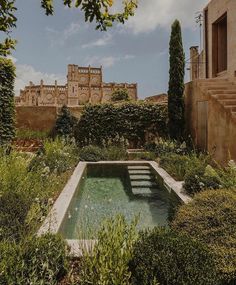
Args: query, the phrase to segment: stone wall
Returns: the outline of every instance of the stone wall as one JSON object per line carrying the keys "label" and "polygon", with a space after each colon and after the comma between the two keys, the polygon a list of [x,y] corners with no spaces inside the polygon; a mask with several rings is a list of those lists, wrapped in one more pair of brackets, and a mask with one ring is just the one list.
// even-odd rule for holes
{"label": "stone wall", "polygon": [[[22,129],[28,129],[36,131],[51,131],[55,125],[56,120],[58,112],[60,111],[60,108],[56,107],[31,106],[17,106],[16,109],[16,127]],[[82,112],[83,108],[84,107],[71,107],[69,108],[71,112],[75,117],[79,118]]]}
{"label": "stone wall", "polygon": [[[213,157],[220,163],[226,163],[231,158],[236,161],[236,149],[235,145],[236,139],[236,119],[220,104],[210,96],[203,93],[199,87],[197,79],[194,81],[187,84],[186,83],[185,92],[186,126],[187,130],[191,134],[196,146],[213,154]],[[204,117],[202,106],[207,106],[205,115]],[[204,125],[203,118],[206,118],[205,124]]]}

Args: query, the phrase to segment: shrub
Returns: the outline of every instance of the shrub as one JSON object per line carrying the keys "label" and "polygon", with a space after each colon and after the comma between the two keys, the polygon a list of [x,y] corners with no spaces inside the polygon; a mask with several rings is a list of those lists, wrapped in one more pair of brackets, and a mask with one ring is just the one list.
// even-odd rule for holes
{"label": "shrub", "polygon": [[129,101],[129,97],[127,89],[119,89],[115,91],[114,91],[111,96],[111,100],[114,102],[119,101]]}
{"label": "shrub", "polygon": [[107,284],[130,285],[130,280],[131,274],[128,265],[132,255],[132,248],[136,235],[136,221],[134,221],[130,224],[127,224],[123,216],[118,216],[114,219],[110,219],[103,224],[97,235],[98,241],[91,252],[84,252],[81,267],[81,285],[98,284]]}
{"label": "shrub", "polygon": [[14,117],[15,117],[14,100],[14,91],[15,71],[15,67],[10,59],[0,58],[0,145],[6,144],[11,141],[15,134]]}
{"label": "shrub", "polygon": [[0,263],[0,285],[23,285],[27,284],[36,285],[42,285],[40,284],[49,285],[58,284],[58,282],[66,273],[68,269],[67,252],[66,244],[60,237],[51,235],[47,235],[40,237],[33,237],[17,245],[13,243],[5,242],[0,243],[0,256],[1,254]]}
{"label": "shrub", "polygon": [[199,242],[192,239],[187,236],[179,234],[170,230],[162,228],[155,228],[151,231],[146,231],[141,233],[139,239],[135,242],[133,250],[133,257],[130,263],[130,268],[132,273],[133,285],[139,284],[146,285],[160,284],[165,285],[169,284],[182,285],[214,285],[218,284],[213,256],[209,250]]}
{"label": "shrub", "polygon": [[60,136],[67,137],[73,137],[74,133],[74,126],[76,125],[77,119],[71,114],[69,109],[68,107],[64,105],[61,109],[56,121],[55,130],[56,134]]}
{"label": "shrub", "polygon": [[86,146],[81,149],[80,154],[79,156],[81,161],[86,161],[95,162],[103,160],[106,160],[107,158],[106,154],[104,152],[101,148],[97,146],[89,145],[90,146]]}
{"label": "shrub", "polygon": [[118,136],[118,137],[129,141],[130,145],[135,147],[144,145],[147,139],[147,134],[151,132],[154,136],[167,135],[167,110],[166,106],[163,106],[151,104],[140,104],[128,103],[116,106],[110,104],[96,105],[90,105],[85,108],[81,117],[75,129],[75,137],[76,141],[79,146],[94,145],[104,146]]}
{"label": "shrub", "polygon": [[29,199],[26,193],[19,193],[12,191],[7,191],[0,196],[0,240],[6,239],[14,240],[18,241],[24,233],[24,226],[25,222],[30,206]]}
{"label": "shrub", "polygon": [[77,149],[73,142],[69,143],[62,139],[57,138],[54,140],[47,140],[44,142],[44,146],[42,151],[38,153],[38,154],[31,162],[29,168],[31,170],[38,170],[42,169],[47,170],[51,173],[53,172],[57,174],[60,174],[70,169],[75,165],[78,160],[78,156]]}
{"label": "shrub", "polygon": [[189,153],[191,153],[192,149],[189,148],[185,142],[181,143],[177,141],[173,140],[167,140],[162,138],[158,138],[156,141],[146,144],[145,149],[149,151],[155,152],[157,156],[161,157],[163,155],[174,154],[185,155]]}
{"label": "shrub", "polygon": [[110,146],[109,146],[104,150],[106,154],[106,159],[112,161],[126,160],[128,157],[128,155],[126,149],[123,147],[121,147],[112,145]]}
{"label": "shrub", "polygon": [[186,173],[189,173],[192,169],[196,170],[195,169],[203,166],[201,165],[205,165],[206,162],[205,162],[208,158],[203,155],[198,156],[197,154],[193,153],[187,155],[171,154],[161,155],[159,163],[161,167],[162,167],[171,175],[177,180],[184,180]]}
{"label": "shrub", "polygon": [[172,227],[176,230],[188,234],[194,238],[208,245],[214,253],[216,257],[218,271],[220,275],[228,281],[232,279],[236,278],[236,198],[236,194],[235,190],[212,190],[210,191],[205,191],[196,195],[191,203],[182,206],[179,210],[174,221],[173,220]]}
{"label": "shrub", "polygon": [[213,173],[207,173],[206,171],[207,167],[210,168],[210,166],[205,166],[204,163],[202,165],[195,168],[193,168],[186,172],[185,179],[184,187],[188,194],[193,195],[203,190],[210,189],[218,189],[222,187],[221,182],[219,177]]}
{"label": "shrub", "polygon": [[44,131],[35,131],[27,129],[17,129],[16,132],[16,138],[23,139],[44,139],[48,137],[49,136],[48,132]]}

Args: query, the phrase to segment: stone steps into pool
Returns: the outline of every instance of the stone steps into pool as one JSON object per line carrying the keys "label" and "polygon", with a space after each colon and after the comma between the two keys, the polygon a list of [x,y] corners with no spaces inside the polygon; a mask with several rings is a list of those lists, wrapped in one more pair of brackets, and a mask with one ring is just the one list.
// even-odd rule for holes
{"label": "stone steps into pool", "polygon": [[157,191],[158,187],[158,186],[155,181],[155,178],[150,166],[142,165],[139,165],[135,166],[128,166],[128,172],[129,174],[132,191],[133,195],[152,196]]}
{"label": "stone steps into pool", "polygon": [[134,165],[136,166],[128,166],[128,170],[150,170],[150,167],[148,166],[140,165],[142,166],[138,165]]}

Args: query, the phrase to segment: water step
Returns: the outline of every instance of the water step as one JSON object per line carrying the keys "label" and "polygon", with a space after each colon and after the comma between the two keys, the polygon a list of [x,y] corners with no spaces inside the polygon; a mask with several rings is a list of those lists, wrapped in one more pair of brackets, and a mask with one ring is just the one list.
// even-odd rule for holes
{"label": "water step", "polygon": [[139,165],[140,166],[136,165],[138,166],[128,166],[128,170],[148,170],[151,168],[149,166]]}
{"label": "water step", "polygon": [[130,180],[134,181],[135,180],[151,180],[149,181],[153,180],[154,180],[154,179],[153,175],[143,175],[137,174],[139,175],[130,175]]}
{"label": "water step", "polygon": [[131,185],[132,189],[134,187],[139,187],[143,188],[143,187],[147,188],[152,187],[157,187],[157,184],[155,182],[149,181],[131,181]]}
{"label": "water step", "polygon": [[130,170],[128,171],[130,175],[140,175],[141,174],[148,175],[152,174],[151,170]]}
{"label": "water step", "polygon": [[132,193],[135,195],[150,195],[155,194],[152,190],[151,188],[132,188]]}

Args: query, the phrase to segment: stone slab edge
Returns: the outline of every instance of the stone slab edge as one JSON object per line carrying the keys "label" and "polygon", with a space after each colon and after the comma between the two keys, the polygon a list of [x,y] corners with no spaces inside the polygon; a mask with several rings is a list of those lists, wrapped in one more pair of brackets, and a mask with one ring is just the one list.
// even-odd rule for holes
{"label": "stone slab edge", "polygon": [[164,186],[168,189],[169,193],[171,190],[175,192],[177,196],[181,199],[182,202],[187,203],[191,202],[192,200],[192,199],[189,195],[185,193],[183,186],[184,182],[182,181],[177,181],[167,173],[164,169],[159,167],[158,163],[151,161],[149,163],[156,172],[162,177],[164,184]]}
{"label": "stone slab edge", "polygon": [[81,179],[87,164],[87,163],[84,162],[80,162],[75,169],[72,175],[61,193],[54,204],[46,219],[43,224],[40,228],[38,232],[39,236],[44,234],[48,232],[55,234],[58,232],[61,225],[65,216],[72,199],[75,193],[79,183]]}

